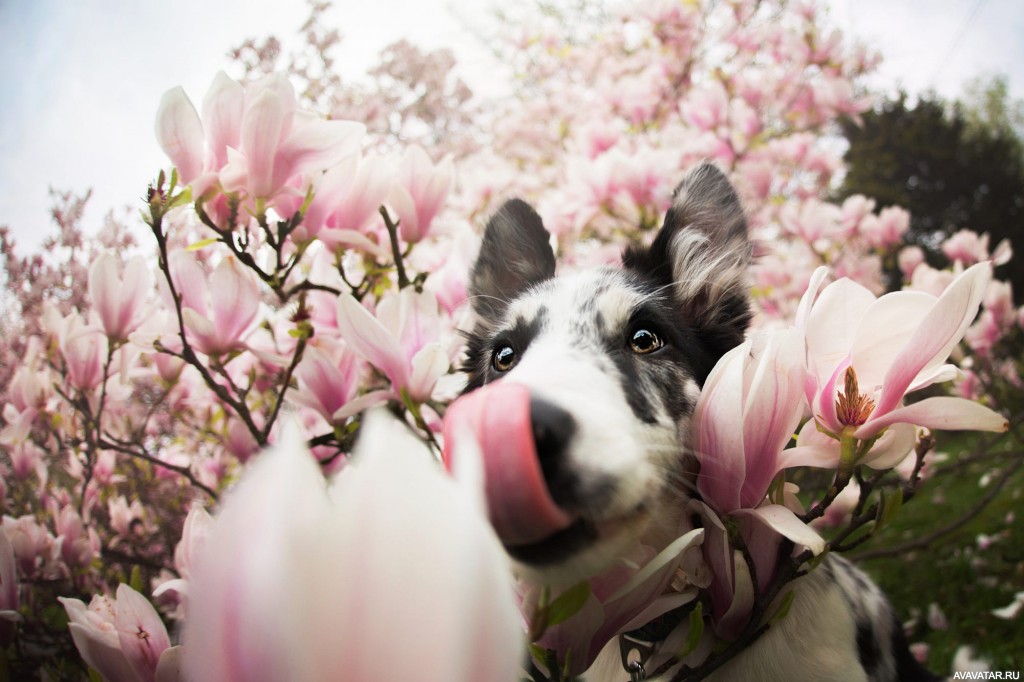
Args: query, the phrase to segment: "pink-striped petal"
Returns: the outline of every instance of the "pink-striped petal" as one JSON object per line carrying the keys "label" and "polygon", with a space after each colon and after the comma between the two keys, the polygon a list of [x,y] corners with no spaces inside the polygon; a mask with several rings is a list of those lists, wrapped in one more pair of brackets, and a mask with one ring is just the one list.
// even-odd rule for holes
{"label": "pink-striped petal", "polygon": [[349,294],[343,294],[338,298],[337,309],[337,324],[342,337],[356,353],[382,371],[397,386],[408,386],[409,367],[396,340],[374,316]]}
{"label": "pink-striped petal", "polygon": [[921,323],[916,331],[893,361],[884,379],[882,393],[875,412],[881,415],[893,410],[899,404],[907,390],[919,373],[943,363],[959,341],[976,315],[991,275],[991,263],[978,263],[964,272],[946,289]]}
{"label": "pink-striped petal", "polygon": [[218,71],[204,99],[202,107],[202,115],[209,158],[208,170],[219,171],[227,162],[227,148],[238,148],[241,140],[241,125],[243,116],[245,99],[244,89],[241,84],[227,76],[223,71]]}
{"label": "pink-striped petal", "polygon": [[898,408],[868,421],[855,432],[856,437],[862,439],[870,438],[891,424],[906,423],[937,430],[976,430],[1002,432],[1008,430],[1009,424],[1005,416],[989,408],[967,399],[955,397],[941,396],[926,399],[908,406]]}
{"label": "pink-striped petal", "polygon": [[285,130],[285,123],[291,112],[284,101],[273,90],[267,89],[260,92],[248,106],[243,118],[241,132],[241,142],[248,168],[247,189],[253,197],[269,197],[283,182],[275,186],[275,171],[274,166],[277,150]]}
{"label": "pink-striped petal", "polygon": [[226,257],[216,267],[210,278],[210,294],[213,317],[217,335],[224,346],[231,346],[237,343],[256,318],[260,301],[260,291],[253,274],[232,257]]}
{"label": "pink-striped petal", "polygon": [[797,545],[807,547],[816,556],[825,550],[825,540],[812,528],[803,522],[790,510],[786,506],[770,504],[753,509],[741,509],[733,512],[733,516],[750,516],[769,527],[776,532],[792,541]]}
{"label": "pink-striped petal", "polygon": [[202,172],[203,136],[203,128],[198,113],[180,85],[167,91],[163,96],[158,109],[156,123],[156,137],[159,145],[174,165],[183,184],[188,184]]}
{"label": "pink-striped petal", "polygon": [[171,645],[166,629],[152,604],[143,596],[126,584],[120,584],[116,594],[116,612],[115,619],[120,647],[125,657],[139,679],[148,682],[153,682],[160,656]]}
{"label": "pink-striped petal", "polygon": [[694,449],[701,466],[697,481],[703,499],[719,513],[726,513],[740,506],[740,493],[746,470],[746,464],[743,447],[742,417],[744,360],[750,350],[750,341],[730,351],[716,364],[705,383],[693,415],[693,422],[697,427],[694,434]]}
{"label": "pink-striped petal", "polygon": [[294,128],[283,141],[277,151],[274,162],[273,181],[276,187],[283,186],[292,176],[326,169],[358,153],[365,130],[364,124],[348,121],[338,121],[316,120]]}

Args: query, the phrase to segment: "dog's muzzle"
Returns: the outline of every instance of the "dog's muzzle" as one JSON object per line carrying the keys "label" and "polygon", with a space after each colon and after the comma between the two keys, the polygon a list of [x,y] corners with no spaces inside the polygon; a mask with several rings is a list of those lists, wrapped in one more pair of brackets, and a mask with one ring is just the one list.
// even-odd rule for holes
{"label": "dog's muzzle", "polygon": [[501,381],[483,387],[459,398],[450,405],[445,417],[445,462],[449,470],[461,450],[460,439],[473,437],[482,455],[489,517],[501,541],[510,549],[535,545],[566,531],[579,520],[557,503],[551,492],[550,483],[557,479],[564,453],[575,429],[572,417],[558,406],[532,395],[527,386]]}

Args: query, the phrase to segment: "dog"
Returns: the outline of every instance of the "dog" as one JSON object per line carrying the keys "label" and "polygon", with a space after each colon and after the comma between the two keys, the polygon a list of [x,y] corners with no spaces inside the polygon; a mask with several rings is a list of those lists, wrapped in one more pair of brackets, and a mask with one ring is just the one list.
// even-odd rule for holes
{"label": "dog", "polygon": [[[557,276],[551,238],[538,214],[521,199],[506,201],[487,223],[468,287],[475,320],[465,351],[466,393],[501,382],[517,387],[486,428],[492,447],[506,449],[506,470],[486,472],[503,482],[487,488],[492,521],[507,550],[521,571],[549,584],[565,584],[596,574],[638,537],[658,550],[667,545],[686,522],[687,501],[697,495],[693,482],[699,465],[688,450],[690,419],[705,380],[719,358],[743,341],[751,318],[748,273],[753,254],[745,217],[735,190],[722,172],[707,162],[689,172],[677,188],[663,225],[650,244],[625,248],[621,264]],[[817,569],[793,582],[795,597],[787,616],[772,625],[764,635],[708,678],[717,681],[839,682],[936,680],[910,655],[900,623],[881,591],[859,570],[840,557],[829,556]],[[614,637],[583,677],[591,682],[619,682],[628,676]],[[532,438],[529,448],[516,445]]]}

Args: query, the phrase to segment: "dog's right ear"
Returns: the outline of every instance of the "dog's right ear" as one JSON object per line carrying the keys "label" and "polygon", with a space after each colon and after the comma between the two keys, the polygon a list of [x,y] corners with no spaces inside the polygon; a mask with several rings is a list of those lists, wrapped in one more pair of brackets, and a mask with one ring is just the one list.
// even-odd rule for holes
{"label": "dog's right ear", "polygon": [[752,247],[747,234],[747,225],[740,201],[727,177],[715,166],[705,163],[690,171],[674,192],[672,205],[666,214],[665,223],[650,246],[633,246],[624,251],[623,262],[626,267],[673,291],[680,310],[687,320],[700,331],[702,339],[713,347],[717,357],[741,343],[750,319],[748,269],[751,261]]}
{"label": "dog's right ear", "polygon": [[528,203],[518,199],[511,199],[502,205],[486,226],[479,254],[470,274],[469,291],[472,308],[485,321],[494,321],[502,315],[509,302],[530,287],[555,275],[555,259],[550,243],[550,235],[544,227],[540,217]]}

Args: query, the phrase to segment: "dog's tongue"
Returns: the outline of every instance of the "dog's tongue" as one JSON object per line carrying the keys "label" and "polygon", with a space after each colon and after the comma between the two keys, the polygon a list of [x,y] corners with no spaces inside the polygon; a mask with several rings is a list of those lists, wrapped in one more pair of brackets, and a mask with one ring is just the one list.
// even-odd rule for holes
{"label": "dog's tongue", "polygon": [[500,539],[508,546],[526,545],[540,541],[569,526],[575,520],[555,504],[544,481],[534,442],[530,411],[530,396],[527,388],[513,383],[496,382],[461,397],[450,405],[445,416],[445,465],[452,468],[452,459],[459,450],[458,438],[474,437],[479,445],[484,463],[485,491],[490,519]]}

